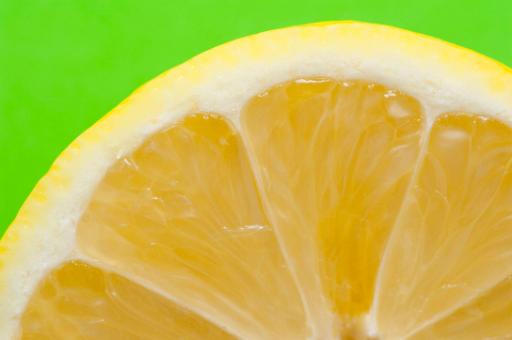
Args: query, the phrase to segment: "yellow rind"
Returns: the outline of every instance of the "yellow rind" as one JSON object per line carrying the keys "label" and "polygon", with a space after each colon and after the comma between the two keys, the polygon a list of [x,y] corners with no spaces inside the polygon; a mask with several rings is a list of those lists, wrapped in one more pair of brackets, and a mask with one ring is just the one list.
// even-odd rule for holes
{"label": "yellow rind", "polygon": [[496,61],[469,50],[426,36],[387,26],[353,22],[328,22],[281,29],[250,36],[214,48],[164,73],[135,91],[132,95],[81,135],[63,151],[29,196],[0,242],[0,339],[10,339],[15,333],[18,320],[28,299],[36,284],[46,272],[66,259],[79,257],[74,248],[74,227],[94,188],[110,165],[118,158],[130,152],[150,134],[164,127],[185,114],[200,111],[213,111],[225,116],[238,125],[238,112],[250,97],[277,83],[290,79],[315,75],[339,78],[356,78],[379,82],[417,97],[431,117],[445,111],[485,112],[510,123],[512,119],[512,70]]}

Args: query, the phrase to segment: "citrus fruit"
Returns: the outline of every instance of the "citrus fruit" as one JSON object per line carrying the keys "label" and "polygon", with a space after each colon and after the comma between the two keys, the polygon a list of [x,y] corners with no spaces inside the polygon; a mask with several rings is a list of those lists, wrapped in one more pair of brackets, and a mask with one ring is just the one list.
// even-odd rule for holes
{"label": "citrus fruit", "polygon": [[0,243],[0,338],[5,339],[341,339],[502,339],[512,335],[512,71],[490,59],[434,39],[390,27],[352,22],[334,22],[288,28],[255,35],[217,47],[167,72],[142,87],[65,149],[27,200]]}

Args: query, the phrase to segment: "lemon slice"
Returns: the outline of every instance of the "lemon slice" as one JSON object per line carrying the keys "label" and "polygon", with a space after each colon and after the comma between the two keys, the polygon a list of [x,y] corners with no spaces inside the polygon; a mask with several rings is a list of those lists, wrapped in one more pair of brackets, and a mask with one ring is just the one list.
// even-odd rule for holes
{"label": "lemon slice", "polygon": [[482,56],[427,37],[389,27],[351,22],[335,22],[287,28],[244,38],[213,49],[149,82],[77,139],[60,156],[29,197],[0,243],[0,339],[233,339],[455,339],[504,338],[512,336],[512,70]]}

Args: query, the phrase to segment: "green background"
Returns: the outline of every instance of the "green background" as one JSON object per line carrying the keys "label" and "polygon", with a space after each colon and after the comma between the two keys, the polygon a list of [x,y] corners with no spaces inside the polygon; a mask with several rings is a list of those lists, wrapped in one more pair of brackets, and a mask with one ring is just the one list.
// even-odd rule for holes
{"label": "green background", "polygon": [[304,1],[294,0],[180,0],[0,0],[0,235],[12,220],[25,198],[56,157],[75,137],[118,103],[137,87],[161,72],[211,47],[241,36],[274,28],[317,21],[348,19],[389,24],[439,37],[484,53],[508,65],[512,65],[512,0],[387,0],[329,0]]}

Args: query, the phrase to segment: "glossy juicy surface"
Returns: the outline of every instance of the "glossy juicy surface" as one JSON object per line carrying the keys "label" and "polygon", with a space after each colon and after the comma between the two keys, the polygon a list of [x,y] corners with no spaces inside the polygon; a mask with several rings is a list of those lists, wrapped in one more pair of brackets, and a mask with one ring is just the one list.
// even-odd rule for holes
{"label": "glossy juicy surface", "polygon": [[306,325],[299,296],[285,265],[273,232],[263,211],[246,155],[238,135],[223,118],[209,114],[199,114],[189,117],[170,128],[148,139],[135,153],[117,163],[102,182],[78,228],[78,238],[80,249],[89,256],[106,264],[114,270],[142,278],[166,292],[182,304],[209,317],[214,316],[243,337],[258,335],[266,337],[293,338],[304,336]]}
{"label": "glossy juicy surface", "polygon": [[442,318],[493,287],[510,275],[512,267],[512,133],[511,128],[495,120],[484,117],[470,117],[466,115],[453,114],[442,116],[436,121],[431,131],[427,151],[412,189],[406,200],[403,212],[389,244],[389,251],[383,265],[378,310],[380,332],[391,337],[404,336]]}
{"label": "glossy juicy surface", "polygon": [[191,115],[150,137],[134,152],[116,162],[100,183],[78,225],[77,240],[81,262],[71,262],[49,274],[32,297],[22,320],[23,337],[114,339],[114,329],[131,338],[149,338],[220,339],[235,337],[247,339],[365,338],[462,339],[511,336],[512,210],[512,129],[504,123],[478,114],[446,113],[434,118],[425,112],[418,101],[404,93],[363,81],[338,81],[322,78],[307,78],[278,85],[251,99],[241,112],[239,128],[218,114],[202,113]]}
{"label": "glossy juicy surface", "polygon": [[119,339],[230,339],[235,339],[216,326],[166,299],[118,275],[110,274],[77,261],[65,264],[48,275],[33,297],[38,303],[30,304],[22,319],[23,332],[21,338],[25,340]]}
{"label": "glossy juicy surface", "polygon": [[[255,171],[260,180],[269,213],[278,232],[304,294],[306,303],[312,314],[319,315],[319,310],[332,308],[340,315],[347,318],[367,312],[372,300],[375,275],[389,231],[394,223],[418,156],[423,117],[419,104],[410,97],[374,84],[359,82],[336,82],[326,79],[311,79],[279,86],[256,98],[246,107],[243,117],[243,131],[247,133],[249,152],[254,155]],[[318,306],[326,296],[330,306]]]}

